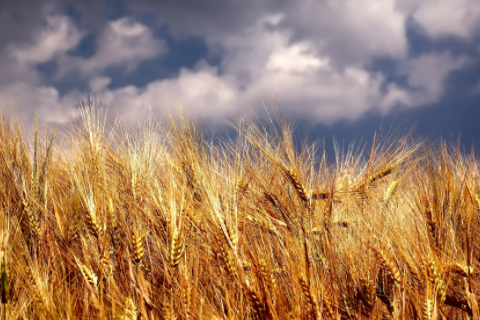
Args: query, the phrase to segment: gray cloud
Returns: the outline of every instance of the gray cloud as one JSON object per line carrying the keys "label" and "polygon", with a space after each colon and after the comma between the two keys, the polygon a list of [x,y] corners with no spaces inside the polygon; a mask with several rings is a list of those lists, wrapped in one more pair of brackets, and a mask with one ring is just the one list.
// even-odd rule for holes
{"label": "gray cloud", "polygon": [[77,29],[68,17],[60,15],[50,15],[45,18],[47,24],[37,32],[36,37],[29,42],[24,44],[20,43],[13,43],[8,47],[10,57],[17,60],[18,65],[25,65],[36,64],[46,62],[65,54],[69,50],[75,47],[83,36],[81,32]]}
{"label": "gray cloud", "polygon": [[16,81],[31,77],[31,73],[27,65],[20,65],[14,55],[12,55],[12,45],[20,46],[24,46],[29,44],[37,38],[39,30],[33,26],[41,25],[44,21],[44,15],[51,11],[52,4],[48,1],[38,1],[32,0],[30,1],[10,1],[8,7],[4,4],[0,11],[0,85],[6,85]]}
{"label": "gray cloud", "polygon": [[150,59],[157,56],[161,53],[165,46],[164,42],[154,37],[151,30],[147,26],[126,17],[110,22],[102,32],[98,39],[98,47],[94,55],[88,58],[83,58],[64,56],[60,61],[60,69],[59,76],[72,71],[77,71],[84,75],[93,75],[97,74],[103,70],[113,66],[120,66],[125,67],[127,71],[131,71],[135,69],[139,62]]}
{"label": "gray cloud", "polygon": [[393,0],[360,0],[356,1],[308,1],[308,5],[301,6],[289,1],[289,6],[284,9],[287,13],[280,26],[291,32],[293,40],[308,40],[313,42],[318,52],[329,56],[334,64],[340,66],[363,65],[375,57],[384,57],[401,58],[405,57],[407,49],[407,42],[405,28],[405,21],[406,15],[397,9]]}
{"label": "gray cloud", "polygon": [[469,59],[465,57],[455,57],[446,51],[441,53],[431,53],[422,55],[413,59],[408,60],[404,64],[400,66],[400,73],[406,75],[408,84],[412,89],[410,93],[411,99],[408,104],[412,106],[419,105],[423,105],[435,102],[439,100],[444,90],[444,81],[447,75],[451,72],[462,68],[468,64]]}
{"label": "gray cloud", "polygon": [[404,23],[407,13],[399,11],[394,0],[323,1],[306,0],[301,3],[289,1],[211,1],[161,2],[141,0],[128,3],[132,9],[139,12],[155,12],[160,22],[165,22],[176,35],[196,35],[205,37],[209,42],[220,46],[232,36],[248,34],[252,26],[269,16],[282,15],[281,23],[273,26],[266,21],[266,26],[276,27],[288,32],[292,42],[310,40],[319,54],[328,54],[333,62],[343,64],[362,63],[374,56],[390,56],[398,58],[404,56],[407,48]]}
{"label": "gray cloud", "polygon": [[289,2],[285,0],[235,0],[231,1],[213,0],[186,0],[181,2],[175,1],[162,1],[141,0],[137,1],[127,1],[126,4],[132,11],[143,14],[148,13],[156,17],[157,23],[168,25],[174,36],[189,36],[194,35],[208,37],[215,37],[222,35],[241,34],[243,30],[254,24],[262,17],[280,12],[284,3]]}
{"label": "gray cloud", "polygon": [[58,59],[78,44],[83,35],[69,18],[60,12],[53,1],[17,1],[0,11],[0,37],[1,41],[0,52],[0,103],[2,110],[17,116],[21,116],[27,124],[31,122],[37,109],[40,119],[58,122],[68,121],[72,118],[70,114],[72,110],[66,103],[68,96],[60,97],[57,88],[42,85],[41,78],[36,68],[38,64]]}
{"label": "gray cloud", "polygon": [[[126,2],[126,16],[107,18],[109,10],[102,1],[67,1],[80,15],[80,19],[74,19],[62,12],[62,3],[53,1],[17,1],[0,11],[0,98],[2,105],[11,104],[18,113],[31,115],[36,107],[44,120],[65,123],[78,116],[74,103],[85,94],[74,89],[61,96],[55,86],[44,85],[37,69],[38,64],[52,62],[58,66],[56,80],[60,81],[68,74],[75,74],[104,100],[127,118],[136,121],[153,109],[163,113],[168,108],[174,109],[181,102],[190,113],[200,113],[204,118],[220,122],[228,115],[241,110],[255,110],[263,107],[261,101],[275,92],[281,105],[300,116],[315,122],[330,123],[343,119],[356,120],[369,111],[386,113],[396,107],[414,107],[433,103],[442,98],[446,79],[450,73],[468,66],[469,57],[455,56],[447,52],[426,52],[420,56],[409,56],[409,45],[406,33],[406,21],[413,18],[433,40],[448,34],[469,40],[475,33],[480,19],[480,8],[474,0],[406,1],[385,0],[329,1],[304,0],[300,2],[265,0],[228,1],[218,0],[157,1],[141,0]],[[134,84],[114,89],[107,88],[111,80],[106,71],[110,68],[122,69],[133,74],[141,61],[157,58],[168,49],[164,40],[156,37],[154,29],[166,25],[174,38],[200,37],[220,58],[218,66],[200,60],[193,69],[182,68],[174,78],[153,80],[142,88]],[[388,58],[398,67],[392,71],[406,79],[406,84],[394,82],[381,70],[371,71],[368,67],[376,58]],[[94,54],[86,58],[68,54],[90,32],[96,35],[97,40]],[[25,10],[26,5],[33,9]]]}

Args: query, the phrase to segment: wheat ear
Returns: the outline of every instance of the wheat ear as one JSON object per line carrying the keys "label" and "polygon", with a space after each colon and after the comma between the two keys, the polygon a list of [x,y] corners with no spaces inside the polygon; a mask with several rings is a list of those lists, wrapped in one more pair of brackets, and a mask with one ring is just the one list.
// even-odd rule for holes
{"label": "wheat ear", "polygon": [[110,230],[113,245],[116,247],[119,245],[119,235],[118,220],[115,216],[114,212],[115,212],[113,201],[109,196],[107,200],[108,214],[108,218],[110,225],[111,229]]}
{"label": "wheat ear", "polygon": [[169,258],[170,266],[173,267],[177,266],[180,262],[181,257],[185,248],[185,240],[183,235],[182,228],[180,228],[180,232],[177,228],[173,228],[173,232],[171,233],[170,242],[170,253]]}
{"label": "wheat ear", "polygon": [[398,181],[394,180],[393,179],[390,183],[383,196],[383,202],[386,203],[387,203],[396,190],[398,186]]}
{"label": "wheat ear", "polygon": [[305,300],[307,308],[306,308],[310,318],[316,319],[320,318],[320,316],[318,306],[315,298],[311,292],[310,287],[308,283],[304,274],[302,274],[299,279],[300,285],[302,290],[302,294]]}
{"label": "wheat ear", "polygon": [[380,249],[376,249],[372,247],[372,249],[377,256],[386,264],[393,278],[397,283],[398,285],[402,285],[402,277],[397,265],[395,261],[388,256],[384,251]]}
{"label": "wheat ear", "polygon": [[142,261],[144,254],[144,248],[143,244],[144,236],[139,233],[140,232],[135,231],[132,238],[132,245],[134,252],[133,262],[138,265],[142,263]]}
{"label": "wheat ear", "polygon": [[274,293],[275,285],[275,277],[273,273],[271,272],[270,271],[266,262],[264,259],[260,259],[259,262],[260,268],[260,272],[262,275],[266,283],[268,288],[272,294]]}
{"label": "wheat ear", "polygon": [[298,196],[306,207],[309,207],[309,198],[305,189],[305,188],[300,179],[296,173],[295,170],[291,170],[287,168],[283,168],[285,174],[288,180],[292,185],[296,191]]}
{"label": "wheat ear", "polygon": [[81,273],[85,280],[87,282],[94,292],[98,294],[98,276],[89,268],[83,264],[75,257],[75,259],[79,268]]}

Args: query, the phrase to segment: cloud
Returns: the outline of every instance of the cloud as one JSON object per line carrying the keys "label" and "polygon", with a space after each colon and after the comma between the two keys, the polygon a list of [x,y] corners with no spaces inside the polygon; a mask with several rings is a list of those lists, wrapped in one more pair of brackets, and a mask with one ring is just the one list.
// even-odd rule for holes
{"label": "cloud", "polygon": [[[264,28],[264,21],[260,21],[247,33],[230,40],[225,46],[226,56],[219,67],[210,66],[204,62],[200,63],[192,70],[182,69],[177,78],[154,81],[143,88],[129,86],[114,90],[106,90],[101,95],[106,103],[120,109],[127,119],[141,117],[151,109],[157,110],[161,113],[167,108],[174,109],[179,103],[183,104],[190,113],[199,114],[205,119],[221,122],[228,115],[241,110],[252,110],[262,107],[262,100],[268,97],[274,90],[282,105],[295,110],[297,116],[308,118],[315,121],[330,123],[342,118],[355,119],[371,108],[375,107],[381,96],[381,86],[383,79],[380,74],[372,74],[361,68],[352,66],[344,69],[336,69],[330,62],[328,57],[319,57],[315,52],[314,46],[308,42],[290,43],[287,32],[279,30],[272,32]],[[279,20],[269,16],[266,20]]]}
{"label": "cloud", "polygon": [[424,54],[416,58],[407,61],[400,66],[399,73],[406,75],[410,93],[410,102],[406,105],[414,106],[430,104],[439,101],[444,91],[444,85],[446,77],[453,71],[458,70],[466,66],[469,62],[468,57],[455,57],[446,51],[442,53],[434,53]]}
{"label": "cloud", "polygon": [[[0,73],[0,103],[2,110],[6,110],[15,116],[19,116],[30,124],[37,110],[41,121],[46,120],[56,122],[67,122],[72,118],[69,112],[73,110],[68,103],[62,104],[69,100],[69,95],[61,97],[55,87],[42,84],[42,79],[37,70],[37,64],[53,61],[64,55],[70,50],[77,46],[83,35],[69,17],[55,12],[48,4],[38,8],[39,14],[46,14],[40,21],[32,12],[30,16],[24,16],[20,21],[10,18],[13,26],[25,24],[31,28],[30,34],[24,33],[21,27],[13,29],[20,33],[18,38],[6,37],[2,34],[0,38],[5,40],[4,46],[0,49],[0,57],[2,61]],[[17,8],[11,8],[10,15],[3,12],[6,18],[15,14]],[[23,22],[23,18],[28,19]]]}
{"label": "cloud", "polygon": [[98,47],[94,55],[88,58],[82,58],[66,56],[60,60],[60,77],[68,72],[75,71],[79,71],[83,76],[97,74],[106,69],[113,66],[118,66],[125,67],[127,71],[132,71],[142,61],[156,57],[164,50],[165,46],[163,41],[155,38],[151,30],[145,25],[135,21],[129,17],[125,17],[114,21],[111,21],[103,31],[98,40]]}
{"label": "cloud", "polygon": [[131,85],[117,89],[100,92],[101,99],[104,103],[113,107],[126,119],[134,123],[139,119],[143,118],[152,110],[158,114],[165,115],[168,110],[175,113],[179,105],[183,105],[188,115],[201,114],[204,119],[215,121],[224,120],[226,115],[238,110],[239,94],[233,80],[229,83],[227,78],[218,76],[217,69],[204,65],[195,70],[182,69],[177,78],[155,81],[150,83],[144,88],[139,88]]}
{"label": "cloud", "polygon": [[[151,30],[144,25],[136,22],[129,18],[118,19],[109,23],[99,38],[100,44],[94,55],[89,59],[69,56],[68,52],[77,46],[85,33],[79,30],[71,18],[61,14],[50,8],[44,10],[45,17],[31,25],[31,34],[20,39],[9,38],[6,42],[4,48],[0,49],[0,58],[5,61],[0,68],[0,99],[1,107],[30,123],[36,111],[41,121],[46,121],[58,123],[68,123],[78,115],[75,104],[88,92],[80,93],[76,89],[61,95],[56,87],[43,84],[37,66],[42,63],[53,61],[59,64],[60,75],[67,70],[77,70],[86,75],[100,74],[105,68],[120,65],[128,70],[133,70],[140,61],[151,58],[159,54],[164,47],[163,42],[154,38]],[[106,77],[99,75],[90,79],[90,88],[94,91],[101,91],[106,89],[111,80]]]}
{"label": "cloud", "polygon": [[[385,56],[397,58],[405,56],[407,48],[407,41],[405,33],[405,21],[409,13],[398,11],[394,0],[356,0],[320,1],[305,0],[300,3],[288,1],[225,1],[193,0],[185,2],[158,2],[146,0],[139,0],[129,4],[134,11],[143,13],[147,12],[154,13],[158,17],[158,21],[165,21],[174,34],[181,36],[197,35],[204,38],[213,46],[222,46],[231,36],[248,34],[252,26],[262,20],[266,22],[266,27],[279,28],[289,33],[292,42],[309,40],[319,54],[331,56],[332,63],[341,65],[362,64],[376,56]],[[273,16],[282,16],[280,23],[271,23],[264,18]],[[187,6],[191,10],[184,10]]]}
{"label": "cloud", "polygon": [[218,67],[209,65],[205,62],[200,63],[193,69],[182,69],[176,78],[153,81],[144,88],[129,86],[113,90],[105,90],[102,94],[107,103],[119,108],[126,117],[132,119],[140,118],[152,109],[163,113],[167,108],[174,109],[180,103],[186,106],[186,110],[193,114],[199,113],[205,119],[221,122],[228,115],[240,110],[255,110],[263,107],[261,101],[274,92],[287,113],[316,122],[332,123],[341,119],[355,120],[361,117],[368,111],[388,112],[395,106],[411,107],[425,105],[436,102],[443,96],[445,80],[451,72],[465,67],[468,62],[467,57],[455,57],[447,52],[441,53],[433,52],[411,58],[399,58],[398,75],[403,75],[407,81],[406,88],[394,82],[389,83],[381,72],[373,72],[356,63],[355,59],[345,66],[340,66],[334,62],[335,58],[331,54],[319,53],[315,39],[291,41],[292,32],[280,26],[285,16],[278,14],[264,17],[246,28],[241,33],[209,41],[222,46],[223,58]]}
{"label": "cloud", "polygon": [[107,77],[105,77],[99,76],[101,77],[96,77],[92,79],[89,81],[89,85],[90,89],[94,92],[104,91],[111,82],[112,81],[111,78]]}
{"label": "cloud", "polygon": [[284,9],[287,13],[279,26],[291,31],[293,41],[308,39],[314,44],[318,52],[331,57],[332,63],[343,66],[354,65],[362,65],[369,62],[373,57],[384,57],[401,58],[405,57],[407,50],[407,42],[405,28],[406,14],[397,10],[394,0],[344,0],[340,1],[306,1],[305,5],[301,5],[291,2]]}
{"label": "cloud", "polygon": [[413,13],[414,20],[421,25],[429,36],[433,38],[439,38],[443,36],[454,36],[464,38],[470,38],[476,33],[478,33],[478,27],[480,23],[480,2],[476,0],[431,0],[421,2],[421,4]]}
{"label": "cloud", "polygon": [[39,30],[34,40],[27,44],[23,44],[14,43],[9,48],[11,51],[11,56],[15,57],[21,65],[22,64],[41,63],[49,61],[58,56],[64,54],[69,50],[76,47],[83,35],[75,26],[67,16],[55,15],[46,17],[46,26]]}
{"label": "cloud", "polygon": [[[39,81],[37,72],[35,68],[38,63],[42,63],[54,60],[63,55],[69,50],[75,47],[83,36],[82,32],[78,30],[70,18],[52,10],[50,5],[46,2],[41,6],[36,2],[31,4],[32,11],[26,13],[15,6],[8,7],[9,10],[0,10],[0,52],[0,58],[2,62],[0,65],[0,85],[9,85],[18,81],[23,81],[32,82]],[[39,18],[43,13],[44,17]]]}
{"label": "cloud", "polygon": [[67,123],[78,117],[79,114],[75,107],[76,102],[80,97],[77,92],[72,92],[62,97],[56,88],[49,86],[43,86],[38,84],[26,82],[19,82],[6,86],[0,87],[0,108],[10,114],[20,118],[28,126],[32,123],[36,112],[40,122],[47,122],[61,124]]}
{"label": "cloud", "polygon": [[[19,113],[31,113],[37,107],[42,118],[60,123],[67,123],[77,116],[75,102],[87,93],[75,89],[61,94],[55,85],[46,85],[37,68],[40,63],[52,62],[59,67],[53,83],[58,83],[73,74],[79,84],[97,93],[105,103],[133,122],[145,116],[152,109],[163,115],[168,107],[172,110],[182,103],[189,114],[199,114],[206,120],[220,123],[228,116],[239,111],[254,112],[263,107],[262,101],[275,93],[286,114],[307,119],[313,122],[332,123],[342,119],[357,120],[370,111],[387,113],[396,107],[415,107],[438,102],[445,92],[446,80],[451,72],[464,68],[471,61],[465,56],[454,56],[447,52],[425,52],[418,56],[410,56],[406,27],[407,19],[414,19],[432,39],[448,35],[471,39],[478,24],[478,5],[471,6],[471,13],[466,8],[473,3],[467,0],[416,1],[372,0],[302,1],[301,5],[283,0],[243,1],[189,0],[185,3],[142,0],[127,2],[123,18],[108,20],[104,6],[79,4],[70,0],[70,4],[82,17],[75,20],[59,12],[57,3],[52,0],[36,7],[38,14],[31,13],[24,19],[26,27],[0,10],[0,26],[4,25],[3,19],[9,19],[19,37],[9,36],[0,30],[4,46],[0,48],[0,59],[7,62],[0,64],[0,101],[16,100]],[[201,60],[192,68],[178,67],[177,74],[167,79],[158,78],[143,86],[135,83],[135,72],[142,61],[157,59],[168,49],[165,41],[157,37],[155,32],[160,27],[176,40],[196,36],[205,42],[210,53],[220,58],[214,65]],[[70,55],[84,36],[91,33],[96,37],[96,47],[90,57]],[[132,81],[130,85],[113,88],[109,87],[113,80],[108,70],[126,70]],[[385,58],[395,66],[391,71],[370,68],[377,58]],[[405,83],[391,80],[403,76]],[[446,18],[450,11],[453,17]]]}
{"label": "cloud", "polygon": [[188,37],[192,36],[209,37],[217,37],[221,35],[227,36],[233,34],[237,34],[247,27],[254,24],[262,17],[281,12],[281,8],[288,0],[251,0],[235,1],[213,0],[185,0],[181,2],[175,1],[164,1],[138,0],[125,3],[131,12],[135,14],[142,15],[149,14],[154,17],[158,25],[167,25],[173,36],[178,37]]}

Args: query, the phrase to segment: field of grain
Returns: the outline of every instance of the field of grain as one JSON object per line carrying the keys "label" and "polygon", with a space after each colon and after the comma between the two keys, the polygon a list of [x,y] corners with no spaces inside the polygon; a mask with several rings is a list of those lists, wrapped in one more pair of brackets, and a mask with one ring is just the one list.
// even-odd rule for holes
{"label": "field of grain", "polygon": [[137,130],[106,130],[101,112],[85,108],[82,129],[67,134],[43,136],[36,129],[28,140],[13,120],[0,119],[0,163],[1,319],[468,319],[478,319],[480,239],[480,186],[478,160],[444,144],[432,147],[406,137],[377,138],[363,150],[338,153],[334,162],[328,161],[321,145],[294,146],[291,127],[279,118],[275,125],[265,128],[249,120],[239,119],[235,124],[238,140],[213,143],[204,137],[194,124],[182,118],[160,127],[151,120]]}

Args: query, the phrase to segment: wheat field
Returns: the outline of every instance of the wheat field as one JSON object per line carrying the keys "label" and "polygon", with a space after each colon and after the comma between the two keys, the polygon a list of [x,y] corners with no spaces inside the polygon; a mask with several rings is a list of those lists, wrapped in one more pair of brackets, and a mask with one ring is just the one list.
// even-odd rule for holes
{"label": "wheat field", "polygon": [[82,110],[82,127],[65,134],[40,134],[36,127],[30,139],[13,119],[0,118],[0,163],[1,319],[478,319],[480,241],[479,237],[480,197],[479,163],[476,157],[444,143],[434,146],[406,137],[375,138],[367,148],[336,153],[335,161],[329,161],[321,144],[295,144],[291,126],[279,117],[267,127],[243,117],[233,123],[239,139],[212,143],[194,123],[182,117],[173,119],[168,126],[149,121],[137,129],[106,129],[104,113],[93,108]]}

